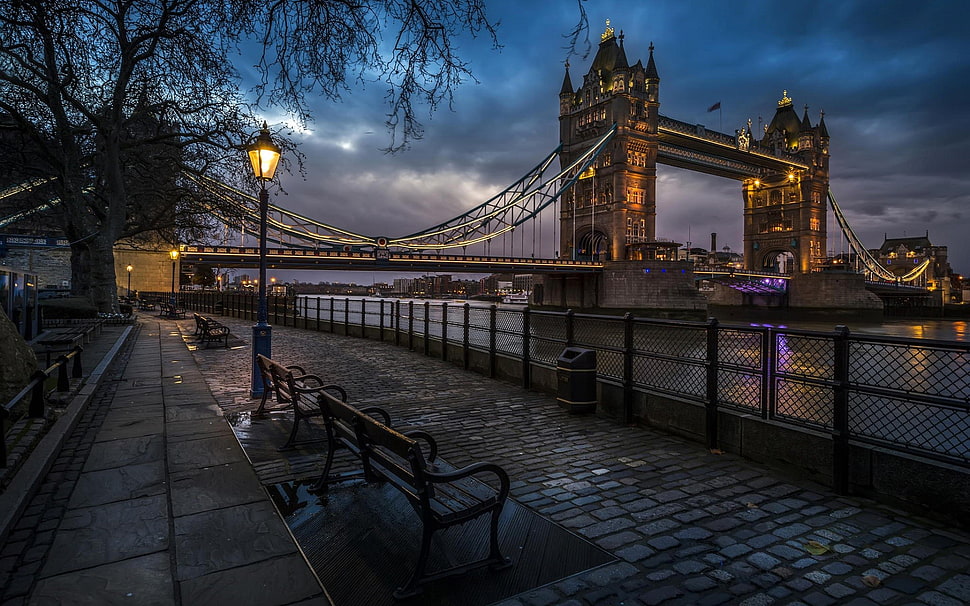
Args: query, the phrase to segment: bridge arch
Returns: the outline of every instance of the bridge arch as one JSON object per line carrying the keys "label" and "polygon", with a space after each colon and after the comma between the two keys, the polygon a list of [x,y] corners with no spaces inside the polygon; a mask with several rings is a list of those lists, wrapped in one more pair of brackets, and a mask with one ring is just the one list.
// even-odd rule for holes
{"label": "bridge arch", "polygon": [[578,241],[577,260],[582,260],[605,261],[612,260],[612,254],[610,248],[610,237],[599,229],[588,231],[579,237]]}
{"label": "bridge arch", "polygon": [[759,252],[758,258],[753,265],[762,270],[771,272],[791,274],[799,267],[796,248],[789,246],[787,247],[779,247]]}

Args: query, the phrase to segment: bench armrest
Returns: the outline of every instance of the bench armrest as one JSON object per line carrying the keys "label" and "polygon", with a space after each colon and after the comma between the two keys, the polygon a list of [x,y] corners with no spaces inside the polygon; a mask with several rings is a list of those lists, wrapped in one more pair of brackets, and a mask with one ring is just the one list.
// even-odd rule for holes
{"label": "bench armrest", "polygon": [[380,419],[385,425],[390,426],[391,422],[390,414],[385,410],[376,406],[367,406],[369,407],[359,408],[358,411],[373,417],[375,416],[380,417]]}
{"label": "bench armrest", "polygon": [[[298,386],[304,389],[317,389],[325,383],[323,381],[318,375],[302,373],[298,375],[293,372],[293,380],[303,385]],[[306,385],[307,380],[315,383],[315,385]]]}
{"label": "bench armrest", "polygon": [[333,384],[328,384],[324,385],[322,380],[315,375],[305,375],[296,378],[301,382],[303,382],[309,379],[316,381],[319,385],[313,386],[299,385],[295,385],[295,390],[300,393],[317,393],[329,390],[333,390],[339,393],[341,401],[346,402],[347,400],[347,396],[346,392],[341,386]]}
{"label": "bench armrest", "polygon": [[500,501],[504,501],[508,496],[510,489],[510,483],[509,478],[505,470],[495,464],[486,462],[477,462],[457,470],[445,472],[426,471],[425,474],[428,480],[432,483],[445,483],[464,478],[486,473],[493,474],[498,480],[500,485],[498,491],[498,496]]}
{"label": "bench armrest", "polygon": [[437,456],[438,448],[435,440],[431,435],[421,430],[411,430],[411,431],[402,432],[406,437],[417,440],[419,439],[425,441],[428,445],[429,450],[428,461],[433,462]]}
{"label": "bench armrest", "polygon": [[293,370],[298,371],[300,375],[305,375],[307,374],[305,370],[300,366],[296,365],[291,365],[284,367],[288,370]]}

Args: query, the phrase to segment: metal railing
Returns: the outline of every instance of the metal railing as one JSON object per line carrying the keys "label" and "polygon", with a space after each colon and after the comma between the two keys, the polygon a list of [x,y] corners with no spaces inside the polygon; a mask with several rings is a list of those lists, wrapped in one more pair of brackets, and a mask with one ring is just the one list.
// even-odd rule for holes
{"label": "metal railing", "polygon": [[[8,402],[0,407],[0,427],[4,427],[4,435],[0,442],[0,468],[7,467],[6,425],[15,423],[17,419],[12,419],[12,409],[29,395],[30,399],[24,416],[32,418],[45,418],[47,413],[47,398],[48,392],[46,386],[47,381],[56,371],[57,377],[55,391],[66,392],[70,390],[70,378],[80,379],[83,373],[81,358],[82,347],[77,345],[70,351],[61,355],[46,369],[39,369],[34,372],[30,382],[16,395]],[[71,378],[68,377],[68,362],[72,362],[71,367]]]}
{"label": "metal railing", "polygon": [[[716,448],[718,411],[732,411],[831,435],[834,446],[836,488],[846,486],[849,441],[868,444],[970,467],[970,375],[970,343],[856,334],[841,326],[830,332],[724,325],[714,320],[695,322],[598,315],[437,302],[350,298],[270,297],[270,321],[274,324],[347,334],[377,332],[381,338],[415,350],[419,340],[424,353],[430,356],[434,342],[443,359],[452,359],[460,349],[466,369],[472,350],[489,354],[489,373],[494,377],[498,357],[521,361],[523,386],[530,386],[533,367],[555,368],[558,356],[566,346],[596,350],[598,382],[622,388],[624,420],[632,423],[636,392],[664,396],[705,407],[707,445]],[[231,293],[182,293],[186,306],[240,318],[253,318],[255,297]]]}

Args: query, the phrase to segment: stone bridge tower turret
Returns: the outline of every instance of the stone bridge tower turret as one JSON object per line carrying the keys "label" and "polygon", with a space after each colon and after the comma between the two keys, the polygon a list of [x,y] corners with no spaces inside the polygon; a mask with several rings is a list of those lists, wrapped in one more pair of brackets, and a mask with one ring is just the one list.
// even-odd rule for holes
{"label": "stone bridge tower turret", "polygon": [[826,252],[826,227],[827,195],[829,188],[829,135],[822,115],[817,125],[811,125],[807,105],[800,121],[785,90],[772,120],[765,128],[759,147],[770,152],[791,154],[803,167],[790,167],[787,172],[767,172],[758,178],[744,179],[742,187],[744,202],[744,255],[746,270],[780,269],[778,259],[791,254],[795,266],[784,268],[789,272],[808,273],[818,268],[823,263]]}
{"label": "stone bridge tower turret", "polygon": [[608,20],[597,53],[579,89],[573,89],[567,64],[560,96],[560,138],[563,145],[561,166],[568,165],[616,123],[618,132],[596,162],[563,197],[560,216],[561,230],[560,249],[562,258],[608,260],[629,259],[635,244],[655,240],[656,206],[656,169],[658,148],[659,78],[653,56],[653,44],[646,67],[639,61],[632,66],[627,62],[622,31],[617,37]]}

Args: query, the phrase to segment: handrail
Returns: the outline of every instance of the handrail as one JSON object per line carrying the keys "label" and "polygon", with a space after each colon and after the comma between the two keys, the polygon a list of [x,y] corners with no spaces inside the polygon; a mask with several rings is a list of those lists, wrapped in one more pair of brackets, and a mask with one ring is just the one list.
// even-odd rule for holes
{"label": "handrail", "polygon": [[[68,352],[58,357],[55,362],[45,369],[39,369],[34,372],[30,381],[22,390],[6,403],[0,406],[0,420],[8,419],[12,408],[30,393],[31,400],[28,406],[27,416],[31,418],[44,418],[46,414],[46,396],[44,384],[57,371],[57,385],[54,391],[63,392],[70,391],[67,363],[72,360],[72,377],[77,379],[82,377],[81,356],[83,349],[80,345],[76,345]],[[0,437],[0,469],[7,466],[6,435]]]}

